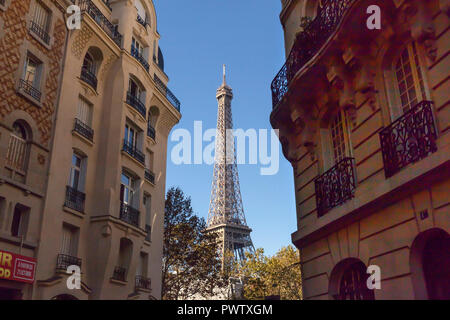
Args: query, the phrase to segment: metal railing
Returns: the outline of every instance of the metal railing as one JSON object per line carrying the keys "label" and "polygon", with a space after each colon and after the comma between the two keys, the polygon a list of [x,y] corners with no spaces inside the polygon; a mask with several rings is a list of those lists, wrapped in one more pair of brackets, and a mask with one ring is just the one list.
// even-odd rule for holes
{"label": "metal railing", "polygon": [[93,142],[94,130],[92,129],[86,124],[80,120],[76,118],[75,120],[74,127],[74,131],[78,132],[80,134],[84,137]]}
{"label": "metal railing", "polygon": [[142,56],[138,49],[132,46],[131,49],[131,54],[144,68],[148,73],[149,71],[149,64],[146,59]]}
{"label": "metal railing", "polygon": [[146,116],[146,109],[145,105],[140,99],[129,92],[127,92],[127,95],[126,102],[136,110],[145,118]]}
{"label": "metal railing", "polygon": [[354,197],[354,193],[356,188],[356,179],[354,159],[349,157],[343,159],[333,167],[315,179],[315,191],[318,214],[319,217],[322,216],[333,208],[342,204],[348,200]]}
{"label": "metal railing", "polygon": [[121,201],[120,212],[120,220],[121,220],[134,226],[139,227],[139,216],[140,212],[136,209],[129,205],[122,202]]}
{"label": "metal railing", "polygon": [[26,162],[28,150],[27,141],[13,134],[10,135],[10,136],[7,154],[6,157],[6,165],[12,169],[24,172],[26,171]]}
{"label": "metal railing", "polygon": [[72,256],[65,254],[58,254],[57,258],[56,267],[58,269],[67,271],[67,268],[72,265],[75,265],[81,268],[82,261],[80,258],[73,256]]}
{"label": "metal railing", "polygon": [[135,285],[136,289],[143,289],[150,290],[151,288],[151,279],[143,276],[137,275],[135,278]]}
{"label": "metal railing", "polygon": [[112,8],[109,2],[109,0],[102,0],[102,2],[106,5],[109,10],[112,10]]}
{"label": "metal railing", "polygon": [[155,184],[155,175],[151,170],[147,169],[145,169],[145,179],[147,180],[153,184]]}
{"label": "metal railing", "polygon": [[155,73],[154,76],[154,80],[158,89],[168,100],[180,113],[180,102],[175,96],[167,87],[162,81]]}
{"label": "metal railing", "polygon": [[156,131],[154,127],[149,123],[148,122],[147,131],[147,135],[154,140],[156,135]]}
{"label": "metal railing", "polygon": [[80,212],[84,212],[85,197],[84,193],[73,188],[67,185],[66,190],[65,203],[64,205],[69,208],[73,209]]}
{"label": "metal railing", "polygon": [[97,90],[97,79],[95,74],[94,74],[86,68],[82,68],[80,77],[81,79],[82,80],[90,85],[95,89],[93,90]]}
{"label": "metal railing", "polygon": [[380,132],[380,140],[383,158],[385,174],[386,178],[391,177],[403,168],[410,164],[418,161],[437,151],[437,147],[436,143],[437,135],[433,113],[433,102],[429,101],[422,101],[402,116]]}
{"label": "metal railing", "polygon": [[287,92],[291,81],[299,70],[319,51],[336,29],[347,11],[356,0],[323,0],[319,6],[316,18],[306,25],[303,31],[297,35],[295,42],[285,63],[271,83],[272,99],[273,108],[275,108]]}
{"label": "metal railing", "polygon": [[118,280],[124,282],[126,282],[126,277],[127,269],[123,267],[117,266],[114,269],[112,277],[113,279]]}
{"label": "metal railing", "polygon": [[94,3],[90,0],[79,0],[78,4],[80,8],[82,13],[87,13],[99,26],[119,47],[122,47],[122,36],[117,30],[117,26],[113,25],[102,13]]}
{"label": "metal railing", "polygon": [[124,140],[123,148],[123,152],[124,151],[138,161],[143,164],[145,163],[145,156],[141,151],[137,149],[137,147],[129,143],[128,141]]}
{"label": "metal railing", "polygon": [[41,39],[48,45],[50,42],[50,37],[47,31],[41,26],[35,22],[33,21],[31,21],[30,27],[30,31],[31,31],[35,34]]}
{"label": "metal railing", "polygon": [[40,101],[41,97],[41,92],[36,88],[34,88],[32,83],[23,79],[20,79],[19,84],[19,89],[35,99],[35,100]]}
{"label": "metal railing", "polygon": [[147,19],[142,18],[139,14],[137,14],[137,18],[136,21],[144,27],[146,27],[148,23]]}
{"label": "metal railing", "polygon": [[147,224],[145,226],[146,235],[145,240],[147,241],[151,241],[151,226]]}

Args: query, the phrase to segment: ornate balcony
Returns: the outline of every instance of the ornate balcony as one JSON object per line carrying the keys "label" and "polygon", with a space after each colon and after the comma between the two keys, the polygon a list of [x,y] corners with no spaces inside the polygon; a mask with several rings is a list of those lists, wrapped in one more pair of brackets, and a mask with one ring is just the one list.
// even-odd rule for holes
{"label": "ornate balcony", "polygon": [[136,289],[140,289],[151,290],[151,279],[146,277],[137,275],[135,278],[135,285]]}
{"label": "ornate balcony", "polygon": [[66,194],[65,203],[64,205],[69,208],[73,209],[80,212],[84,212],[85,195],[84,193],[73,188],[67,185],[66,190]]}
{"label": "ornate balcony", "polygon": [[78,133],[87,139],[93,142],[94,130],[90,128],[87,124],[84,123],[80,120],[76,118],[75,121],[74,127],[74,131]]}
{"label": "ornate balcony", "polygon": [[138,150],[136,146],[134,146],[128,142],[129,141],[124,140],[123,151],[125,152],[141,163],[144,164],[145,162],[145,155],[139,150]]}
{"label": "ornate balcony", "polygon": [[156,86],[158,89],[179,112],[180,112],[180,103],[178,99],[175,96],[167,87],[162,81],[155,73],[154,75],[154,79]]}
{"label": "ornate balcony", "polygon": [[144,68],[148,73],[149,71],[149,64],[146,59],[142,56],[137,48],[133,47],[131,49],[131,54]]}
{"label": "ornate balcony", "polygon": [[82,13],[87,13],[112,40],[121,48],[122,42],[122,36],[117,30],[117,26],[114,25],[108,20],[91,0],[79,0],[79,4],[78,4],[80,8]]}
{"label": "ornate balcony", "polygon": [[88,84],[95,90],[97,90],[97,80],[96,75],[92,73],[92,72],[85,68],[82,68],[80,77],[84,82]]}
{"label": "ornate balcony", "polygon": [[66,271],[69,266],[74,265],[75,265],[81,268],[81,265],[82,261],[80,258],[72,256],[65,254],[58,254],[57,258],[56,269],[62,270]]}
{"label": "ornate balcony", "polygon": [[147,169],[145,169],[145,179],[147,180],[153,184],[155,184],[155,175],[151,170]]}
{"label": "ornate balcony", "polygon": [[391,177],[403,168],[410,164],[418,161],[437,151],[436,141],[437,137],[433,114],[433,102],[429,101],[422,101],[413,108],[380,132],[380,138],[386,179]]}
{"label": "ornate balcony", "polygon": [[32,83],[28,81],[21,79],[20,78],[19,85],[19,90],[21,90],[33,98],[38,101],[40,101],[41,97],[41,93],[38,89],[34,88]]}
{"label": "ornate balcony", "polygon": [[147,20],[143,18],[138,14],[137,17],[136,21],[140,24],[145,28],[147,26],[148,22]]}
{"label": "ornate balcony", "polygon": [[131,206],[126,204],[122,202],[120,208],[120,220],[121,220],[134,226],[139,227],[139,216],[140,212],[136,209]]}
{"label": "ornate balcony", "polygon": [[151,241],[151,226],[147,224],[145,226],[146,235],[145,240],[147,241]]}
{"label": "ornate balcony", "polygon": [[317,208],[319,217],[325,214],[333,208],[342,204],[348,200],[354,197],[354,193],[356,188],[356,179],[354,162],[354,158],[344,158],[340,162],[317,178],[315,180],[315,189]]}
{"label": "ornate balcony", "polygon": [[146,108],[144,103],[140,101],[140,99],[129,92],[127,92],[127,97],[126,102],[136,110],[145,118],[146,116]]}
{"label": "ornate balcony", "polygon": [[118,280],[124,282],[126,282],[126,275],[127,269],[123,267],[117,266],[114,269],[113,276],[112,274],[112,279]]}
{"label": "ornate balcony", "polygon": [[305,26],[303,32],[299,33],[288,57],[285,63],[272,82],[271,87],[273,108],[275,109],[278,104],[287,92],[291,81],[299,70],[317,53],[337,28],[342,19],[355,0],[323,0],[321,6],[319,6],[316,18]]}
{"label": "ornate balcony", "polygon": [[30,31],[34,33],[48,45],[50,42],[50,37],[46,30],[43,29],[40,25],[33,21],[31,21],[30,27]]}
{"label": "ornate balcony", "polygon": [[154,140],[155,140],[156,132],[154,127],[149,123],[147,129],[147,135]]}

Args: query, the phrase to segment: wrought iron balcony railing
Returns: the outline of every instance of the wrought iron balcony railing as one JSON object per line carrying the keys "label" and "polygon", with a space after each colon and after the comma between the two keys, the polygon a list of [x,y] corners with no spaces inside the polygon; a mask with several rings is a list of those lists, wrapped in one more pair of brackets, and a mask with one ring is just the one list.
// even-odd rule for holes
{"label": "wrought iron balcony railing", "polygon": [[97,79],[95,74],[94,74],[86,68],[82,68],[80,77],[81,79],[82,80],[94,88],[94,90],[97,90]]}
{"label": "wrought iron balcony railing", "polygon": [[107,6],[109,10],[112,10],[112,8],[109,2],[109,0],[102,0],[103,3]]}
{"label": "wrought iron balcony railing", "polygon": [[136,209],[129,205],[122,202],[121,201],[120,212],[120,220],[121,220],[134,226],[139,227],[139,216],[140,212]]}
{"label": "wrought iron balcony railing", "polygon": [[437,147],[436,143],[437,135],[433,113],[433,102],[429,101],[422,101],[402,116],[380,132],[380,140],[382,152],[386,179],[391,177],[403,168],[410,164],[418,161],[437,151]]}
{"label": "wrought iron balcony railing", "polygon": [[72,265],[75,265],[81,268],[81,265],[82,261],[80,258],[72,256],[65,254],[58,254],[57,259],[56,268],[62,270],[67,271],[67,268]]}
{"label": "wrought iron balcony railing", "polygon": [[135,285],[136,289],[143,289],[150,290],[151,288],[151,279],[143,276],[137,275],[135,278]]}
{"label": "wrought iron balcony railing", "polygon": [[117,266],[114,269],[112,277],[113,279],[118,280],[124,282],[126,282],[126,277],[127,269],[123,267]]}
{"label": "wrought iron balcony railing", "polygon": [[146,235],[145,240],[147,241],[151,241],[151,226],[147,224],[145,226]]}
{"label": "wrought iron balcony railing", "polygon": [[148,73],[149,71],[149,64],[146,59],[142,56],[138,49],[132,46],[131,49],[131,54],[144,68]]}
{"label": "wrought iron balcony railing", "polygon": [[87,13],[99,26],[120,48],[122,45],[122,36],[117,30],[117,26],[113,25],[102,13],[98,7],[90,0],[79,0],[78,4],[80,8],[82,13]]}
{"label": "wrought iron balcony railing", "polygon": [[87,124],[84,123],[80,120],[76,118],[75,121],[74,127],[74,131],[78,132],[81,135],[91,141],[93,141],[94,131],[94,130],[90,128]]}
{"label": "wrought iron balcony railing", "polygon": [[354,197],[354,193],[356,188],[356,180],[354,158],[348,158],[343,159],[333,167],[315,179],[315,189],[317,208],[319,217],[322,216],[333,208],[342,204],[346,201]]}
{"label": "wrought iron balcony railing", "polygon": [[158,89],[168,100],[180,113],[180,102],[175,96],[167,87],[162,81],[155,73],[154,76],[154,80]]}
{"label": "wrought iron balcony railing", "polygon": [[153,184],[155,184],[155,175],[151,170],[147,169],[145,169],[145,179],[147,180]]}
{"label": "wrought iron balcony railing", "polygon": [[127,92],[127,97],[126,102],[136,110],[145,118],[146,116],[146,109],[145,105],[140,99],[129,92]]}
{"label": "wrought iron balcony railing", "polygon": [[291,81],[295,75],[320,49],[337,28],[343,17],[355,0],[323,0],[319,6],[316,18],[306,25],[304,29],[297,37],[288,57],[285,63],[272,82],[271,87],[273,108],[275,108],[287,92]]}
{"label": "wrought iron balcony railing", "polygon": [[28,81],[21,79],[20,78],[19,85],[19,89],[35,99],[35,100],[40,101],[41,97],[41,93],[38,89],[34,88],[32,83]]}
{"label": "wrought iron balcony railing", "polygon": [[146,27],[148,23],[147,19],[142,18],[138,13],[136,21],[144,27]]}
{"label": "wrought iron balcony railing", "polygon": [[128,141],[124,140],[123,151],[124,151],[138,161],[143,164],[145,163],[145,156],[141,151],[137,149],[137,147],[129,143]]}
{"label": "wrought iron balcony railing", "polygon": [[67,185],[66,189],[65,206],[80,212],[84,212],[85,197],[84,193],[73,188]]}
{"label": "wrought iron balcony railing", "polygon": [[154,127],[149,123],[147,129],[147,135],[154,140],[156,135],[156,131]]}
{"label": "wrought iron balcony railing", "polygon": [[41,39],[48,45],[50,42],[50,37],[47,31],[34,21],[31,21],[30,27],[30,31],[31,31],[35,34]]}

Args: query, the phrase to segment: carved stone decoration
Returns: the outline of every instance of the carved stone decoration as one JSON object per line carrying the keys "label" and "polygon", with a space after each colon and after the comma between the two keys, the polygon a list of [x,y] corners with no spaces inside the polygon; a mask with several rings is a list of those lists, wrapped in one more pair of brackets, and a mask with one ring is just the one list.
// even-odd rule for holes
{"label": "carved stone decoration", "polygon": [[111,236],[112,232],[112,230],[111,226],[107,225],[104,225],[101,230],[101,233],[103,237],[107,237]]}
{"label": "carved stone decoration", "polygon": [[312,142],[308,142],[310,143],[306,143],[305,146],[310,156],[311,161],[315,161],[316,157],[316,144]]}
{"label": "carved stone decoration", "polygon": [[442,12],[446,13],[449,18],[450,16],[450,0],[439,0],[439,4],[442,11]]}
{"label": "carved stone decoration", "polygon": [[417,13],[416,20],[413,24],[411,28],[411,33],[413,38],[421,45],[422,45],[426,53],[427,58],[432,62],[436,61],[437,55],[437,50],[435,30],[432,17],[430,7],[429,9],[429,4],[424,1],[417,1]]}
{"label": "carved stone decoration", "polygon": [[100,73],[99,79],[100,81],[104,80],[105,77],[107,72],[113,63],[117,58],[114,54],[111,54],[103,64],[101,68]]}
{"label": "carved stone decoration", "polygon": [[38,154],[37,158],[38,162],[40,165],[44,165],[45,163],[45,156],[41,154]]}
{"label": "carved stone decoration", "polygon": [[83,25],[83,27],[76,33],[75,38],[73,42],[72,48],[72,52],[74,56],[80,59],[83,51],[93,34],[93,31]]}

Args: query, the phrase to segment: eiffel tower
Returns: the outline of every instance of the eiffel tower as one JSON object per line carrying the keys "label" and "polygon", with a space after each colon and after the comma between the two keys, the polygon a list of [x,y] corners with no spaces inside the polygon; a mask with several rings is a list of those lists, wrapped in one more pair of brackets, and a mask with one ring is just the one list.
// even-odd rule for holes
{"label": "eiffel tower", "polygon": [[218,234],[221,245],[222,268],[224,267],[226,250],[229,250],[237,261],[243,261],[245,258],[245,251],[254,252],[254,247],[250,235],[252,230],[247,226],[242,203],[236,159],[234,137],[232,131],[233,127],[232,120],[231,101],[233,97],[232,89],[226,83],[225,64],[223,67],[223,84],[217,89],[216,96],[218,103],[217,129],[215,145],[215,160],[210,203],[207,225],[207,230]]}

